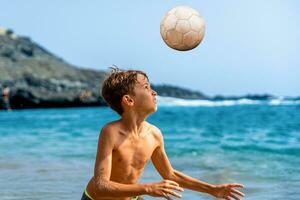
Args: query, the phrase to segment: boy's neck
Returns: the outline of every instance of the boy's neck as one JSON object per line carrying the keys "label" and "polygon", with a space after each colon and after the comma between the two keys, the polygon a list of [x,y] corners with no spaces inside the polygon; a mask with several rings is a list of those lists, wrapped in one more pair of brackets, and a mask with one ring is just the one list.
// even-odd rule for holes
{"label": "boy's neck", "polygon": [[126,112],[125,114],[124,112],[120,120],[126,130],[127,131],[131,133],[138,134],[140,134],[142,132],[144,123],[147,117],[146,115],[141,115],[134,112]]}

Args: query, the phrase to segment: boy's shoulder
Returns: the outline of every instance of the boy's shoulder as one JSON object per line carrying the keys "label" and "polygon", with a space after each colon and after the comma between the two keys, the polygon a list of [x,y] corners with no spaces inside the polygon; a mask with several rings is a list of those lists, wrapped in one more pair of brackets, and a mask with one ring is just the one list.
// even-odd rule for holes
{"label": "boy's shoulder", "polygon": [[120,122],[116,121],[112,121],[107,123],[102,127],[102,130],[106,130],[109,129],[107,130],[114,129],[118,128],[119,125],[117,124]]}
{"label": "boy's shoulder", "polygon": [[146,121],[145,120],[145,125],[151,129],[151,130],[156,132],[160,132],[160,129],[154,125]]}
{"label": "boy's shoulder", "polygon": [[162,140],[163,137],[160,129],[156,126],[148,122],[146,122],[147,124],[150,128],[151,132],[156,139],[158,140]]}
{"label": "boy's shoulder", "polygon": [[110,138],[116,135],[115,133],[118,132],[118,128],[119,130],[118,126],[117,121],[113,121],[111,122],[110,122],[106,124],[102,127],[100,132],[99,137],[108,137]]}

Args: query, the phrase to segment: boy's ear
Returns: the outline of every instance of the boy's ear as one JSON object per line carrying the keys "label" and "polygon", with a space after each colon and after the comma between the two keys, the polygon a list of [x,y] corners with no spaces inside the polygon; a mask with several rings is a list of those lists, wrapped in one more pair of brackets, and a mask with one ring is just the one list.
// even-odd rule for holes
{"label": "boy's ear", "polygon": [[126,104],[127,105],[132,106],[134,103],[133,99],[128,95],[124,95],[122,98],[122,102]]}

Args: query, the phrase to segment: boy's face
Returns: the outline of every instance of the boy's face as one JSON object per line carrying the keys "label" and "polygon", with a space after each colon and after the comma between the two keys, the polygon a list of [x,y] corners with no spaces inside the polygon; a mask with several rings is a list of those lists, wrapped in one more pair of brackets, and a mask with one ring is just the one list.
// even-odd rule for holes
{"label": "boy's face", "polygon": [[134,101],[134,106],[137,111],[140,111],[144,113],[150,114],[156,111],[157,109],[157,104],[156,99],[157,93],[153,90],[151,88],[150,84],[145,76],[141,74],[138,74],[137,77],[137,82],[135,86],[134,93],[135,91],[135,96],[132,97]]}

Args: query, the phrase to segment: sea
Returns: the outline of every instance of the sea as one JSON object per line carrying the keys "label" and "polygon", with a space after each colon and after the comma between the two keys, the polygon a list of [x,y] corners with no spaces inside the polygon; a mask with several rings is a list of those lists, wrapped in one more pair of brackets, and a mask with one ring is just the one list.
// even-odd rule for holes
{"label": "sea", "polygon": [[[160,128],[164,136],[165,148],[173,168],[199,180],[213,184],[234,183],[242,183],[245,187],[241,190],[246,196],[242,199],[257,200],[300,200],[300,100],[285,100],[280,98],[269,100],[251,100],[247,99],[219,101],[193,100],[187,100],[164,97],[158,97],[158,110],[146,120]],[[97,143],[100,130],[108,122],[120,119],[109,107],[90,107],[88,108],[34,109],[14,110],[10,112],[0,110],[0,200],[71,200],[80,199],[85,186],[93,174]],[[150,160],[140,179],[140,183],[157,182],[162,180]],[[182,193],[182,199],[191,200],[203,200],[216,199],[208,194],[185,189]],[[162,199],[144,195],[144,199]]]}

